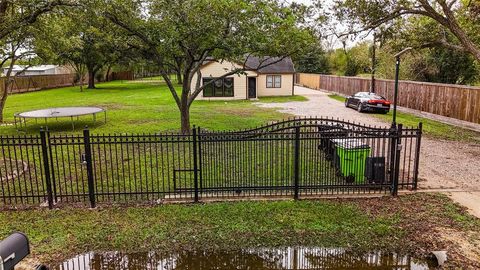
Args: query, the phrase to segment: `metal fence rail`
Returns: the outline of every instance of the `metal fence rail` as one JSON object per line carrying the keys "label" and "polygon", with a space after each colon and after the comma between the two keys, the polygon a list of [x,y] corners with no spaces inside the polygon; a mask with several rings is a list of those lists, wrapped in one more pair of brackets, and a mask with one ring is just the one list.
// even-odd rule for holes
{"label": "metal fence rail", "polygon": [[195,127],[189,135],[168,133],[162,134],[103,135],[91,134],[87,128],[81,135],[59,135],[41,131],[39,135],[0,137],[0,207],[15,207],[21,205],[43,205],[52,207],[56,204],[87,203],[92,207],[101,202],[158,202],[171,200],[194,201],[211,198],[274,197],[292,197],[297,198],[322,195],[360,193],[397,193],[398,189],[417,189],[421,131],[421,125],[417,128],[378,128],[332,119],[305,118],[288,120],[253,129],[228,132],[214,132]]}

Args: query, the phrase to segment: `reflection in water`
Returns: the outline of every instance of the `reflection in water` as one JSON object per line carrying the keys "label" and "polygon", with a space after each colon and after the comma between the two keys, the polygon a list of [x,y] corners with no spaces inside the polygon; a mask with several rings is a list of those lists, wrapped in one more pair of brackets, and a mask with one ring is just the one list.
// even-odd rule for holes
{"label": "reflection in water", "polygon": [[83,254],[66,261],[53,269],[66,270],[89,270],[128,269],[132,270],[139,269],[156,269],[160,270],[179,269],[406,269],[418,270],[429,269],[427,262],[416,260],[410,257],[390,253],[374,252],[360,256],[356,256],[340,248],[284,248],[282,249],[249,249],[232,252],[186,252],[167,255],[152,252],[127,254],[119,252],[89,253]]}

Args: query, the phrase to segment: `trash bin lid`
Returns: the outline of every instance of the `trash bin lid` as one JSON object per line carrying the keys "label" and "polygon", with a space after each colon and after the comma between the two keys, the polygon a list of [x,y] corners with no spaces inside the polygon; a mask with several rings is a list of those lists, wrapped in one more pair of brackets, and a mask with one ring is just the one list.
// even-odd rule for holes
{"label": "trash bin lid", "polygon": [[337,146],[342,148],[345,149],[368,149],[371,147],[367,144],[362,142],[361,140],[357,139],[346,139],[348,140],[342,139],[334,139],[336,140],[331,140],[336,143]]}

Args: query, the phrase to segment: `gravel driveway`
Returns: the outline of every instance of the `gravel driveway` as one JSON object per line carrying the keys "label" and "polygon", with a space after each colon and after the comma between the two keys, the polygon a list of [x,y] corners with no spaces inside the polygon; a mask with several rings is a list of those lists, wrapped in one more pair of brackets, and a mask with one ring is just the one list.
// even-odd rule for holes
{"label": "gravel driveway", "polygon": [[[470,208],[477,206],[480,210],[480,144],[473,144],[458,142],[433,139],[423,136],[420,161],[419,189],[431,189],[465,191],[473,192],[478,197],[475,206],[470,206]],[[312,90],[308,88],[295,86],[295,94],[307,97],[309,101],[297,102],[275,103],[255,103],[261,107],[277,108],[279,111],[299,116],[305,116],[332,117],[352,121],[363,124],[381,126],[388,126],[391,124],[369,114],[363,113],[358,113],[356,110],[344,107],[344,104],[328,97],[328,93],[320,91]],[[458,198],[462,195],[456,194]]]}

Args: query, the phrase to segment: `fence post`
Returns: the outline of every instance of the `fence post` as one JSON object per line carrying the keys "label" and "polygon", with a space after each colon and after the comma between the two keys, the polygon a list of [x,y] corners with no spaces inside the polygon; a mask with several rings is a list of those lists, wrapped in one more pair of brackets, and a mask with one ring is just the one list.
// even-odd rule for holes
{"label": "fence post", "polygon": [[194,184],[194,202],[198,202],[199,200],[198,178],[198,170],[197,147],[197,130],[194,125],[192,130],[193,140],[193,156]]}
{"label": "fence post", "polygon": [[93,173],[92,157],[90,139],[90,132],[87,126],[83,131],[84,139],[83,137],[84,144],[85,158],[87,170],[88,186],[89,197],[91,209],[96,207],[95,194],[94,178]]}
{"label": "fence post", "polygon": [[202,165],[202,142],[200,134],[201,136],[201,131],[200,127],[197,127],[197,134],[198,142],[197,140],[198,146],[198,167],[199,191],[200,193],[203,189],[203,184]]}
{"label": "fence post", "polygon": [[419,170],[420,148],[421,150],[421,141],[423,126],[423,124],[424,123],[420,122],[418,128],[416,146],[416,153],[414,165],[414,184],[413,189],[416,190],[417,188],[418,178]]}
{"label": "fence post", "polygon": [[389,173],[389,182],[391,186],[390,189],[391,194],[393,195],[394,190],[393,186],[394,184],[395,164],[395,158],[396,150],[395,152],[396,142],[396,134],[397,128],[396,126],[392,126],[389,133],[390,139],[390,145],[389,143],[390,150],[390,154]]}
{"label": "fence post", "polygon": [[48,156],[49,151],[48,149],[46,132],[42,127],[40,130],[41,147],[42,151],[43,167],[44,165],[45,178],[47,193],[48,206],[50,210],[51,209],[53,208],[53,200],[52,187],[50,170],[49,159],[49,154]]}
{"label": "fence post", "polygon": [[394,149],[395,147],[394,164],[392,194],[393,196],[397,196],[398,194],[399,178],[400,170],[401,150],[401,142],[402,128],[402,124],[401,125],[400,123],[396,129],[395,140]]}
{"label": "fence post", "polygon": [[300,148],[300,127],[296,126],[298,127],[295,127],[295,134],[294,155],[294,199],[297,200],[299,199],[299,178]]}

